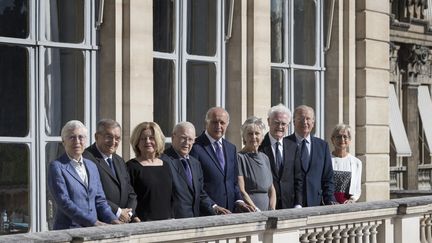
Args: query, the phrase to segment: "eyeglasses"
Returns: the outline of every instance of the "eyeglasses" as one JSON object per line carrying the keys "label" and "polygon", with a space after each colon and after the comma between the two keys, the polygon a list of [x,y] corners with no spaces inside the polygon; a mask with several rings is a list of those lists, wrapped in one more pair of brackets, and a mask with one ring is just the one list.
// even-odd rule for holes
{"label": "eyeglasses", "polygon": [[343,140],[342,139],[346,140],[350,140],[350,137],[346,135],[336,135],[335,138],[339,140]]}
{"label": "eyeglasses", "polygon": [[66,138],[70,141],[76,141],[77,139],[81,142],[85,140],[86,138],[86,136],[84,135],[70,135],[72,136],[69,136]]}
{"label": "eyeglasses", "polygon": [[288,123],[279,121],[274,121],[272,123],[276,126],[278,127],[283,126],[281,127],[285,127],[289,124]]}
{"label": "eyeglasses", "polygon": [[110,141],[115,140],[117,142],[121,141],[121,137],[119,136],[114,136],[107,134],[104,135],[104,140],[106,141]]}

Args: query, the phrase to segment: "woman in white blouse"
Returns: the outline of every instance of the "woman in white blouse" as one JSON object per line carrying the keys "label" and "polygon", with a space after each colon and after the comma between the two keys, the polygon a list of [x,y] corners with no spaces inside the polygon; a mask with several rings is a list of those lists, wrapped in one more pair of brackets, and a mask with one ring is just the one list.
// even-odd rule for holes
{"label": "woman in white blouse", "polygon": [[337,201],[340,203],[352,203],[357,201],[361,194],[361,184],[362,162],[347,151],[351,142],[351,127],[345,124],[337,124],[333,131],[331,139],[334,146],[334,150],[332,153],[332,162],[334,173],[335,196]]}

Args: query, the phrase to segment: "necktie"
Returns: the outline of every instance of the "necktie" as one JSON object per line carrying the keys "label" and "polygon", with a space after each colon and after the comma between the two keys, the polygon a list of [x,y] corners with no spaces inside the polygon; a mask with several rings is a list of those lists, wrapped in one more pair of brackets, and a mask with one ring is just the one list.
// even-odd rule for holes
{"label": "necktie", "polygon": [[111,169],[112,175],[115,176],[116,176],[116,174],[113,162],[111,158],[107,158],[106,161],[107,161],[109,166]]}
{"label": "necktie", "polygon": [[191,186],[192,188],[192,175],[188,161],[188,159],[181,159],[181,161],[185,171],[187,181],[190,187]]}
{"label": "necktie", "polygon": [[279,149],[280,143],[281,142],[276,142],[275,145],[275,159],[278,173],[279,172],[282,170],[283,166],[283,160]]}
{"label": "necktie", "polygon": [[307,140],[305,139],[303,139],[302,143],[301,154],[301,158],[302,164],[304,169],[306,169],[308,168],[309,160],[309,152],[307,148],[307,144],[306,146]]}
{"label": "necktie", "polygon": [[224,156],[221,145],[217,140],[215,143],[215,147],[216,155],[219,161],[220,165],[222,169],[223,171],[225,167],[225,161]]}

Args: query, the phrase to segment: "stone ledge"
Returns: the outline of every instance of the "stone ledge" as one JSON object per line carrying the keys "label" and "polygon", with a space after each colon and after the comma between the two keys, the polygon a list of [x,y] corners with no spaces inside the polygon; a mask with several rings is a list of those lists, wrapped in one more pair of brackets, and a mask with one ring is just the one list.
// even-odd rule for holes
{"label": "stone ledge", "polygon": [[[212,216],[195,218],[167,220],[120,225],[113,225],[105,226],[43,232],[21,234],[1,236],[0,242],[68,242],[99,241],[110,239],[129,238],[135,236],[168,232],[181,231],[195,231],[199,234],[206,231],[211,231],[218,227],[228,226],[232,226],[232,230],[241,229],[254,232],[277,229],[279,221],[287,221],[291,220],[300,227],[304,227],[307,220],[316,216],[322,216],[336,214],[346,214],[358,212],[367,215],[369,211],[376,211],[382,209],[385,215],[392,210],[397,210],[401,208],[411,209],[432,207],[432,196],[422,196],[420,197],[403,198],[383,201],[369,202],[363,202],[351,204],[328,206],[314,207],[298,209],[288,209],[255,213],[235,214],[220,216]],[[245,224],[250,225],[245,228]]]}

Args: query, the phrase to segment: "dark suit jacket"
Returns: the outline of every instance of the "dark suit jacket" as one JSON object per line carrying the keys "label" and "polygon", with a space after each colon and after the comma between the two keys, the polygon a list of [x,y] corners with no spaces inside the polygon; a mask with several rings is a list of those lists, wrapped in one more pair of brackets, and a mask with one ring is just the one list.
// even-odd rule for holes
{"label": "dark suit jacket", "polygon": [[299,162],[295,157],[297,149],[297,145],[286,140],[286,137],[283,141],[283,153],[284,167],[280,174],[276,169],[276,164],[268,132],[264,138],[264,139],[259,148],[259,151],[263,152],[269,157],[273,178],[273,184],[276,190],[277,202],[276,209],[292,208],[296,205],[302,205],[302,190],[303,182],[302,171]]}
{"label": "dark suit jacket", "polygon": [[111,169],[103,158],[103,157],[98,150],[95,144],[94,144],[84,150],[86,151],[83,154],[84,157],[94,162],[97,166],[104,191],[109,204],[114,214],[116,214],[119,207],[122,208],[132,208],[134,215],[137,204],[137,196],[134,191],[130,183],[129,174],[126,168],[124,160],[116,154],[112,155],[114,165],[116,172],[116,177],[111,174]]}
{"label": "dark suit jacket", "polygon": [[[334,197],[333,171],[331,158],[328,143],[320,138],[317,138],[311,135],[311,144],[310,159],[308,168],[304,168],[301,166],[303,174],[303,206],[318,206],[324,203],[326,205],[336,201]],[[292,134],[284,139],[284,144],[285,142],[297,145],[295,134]],[[297,155],[290,155],[295,156],[301,165],[300,159],[299,150]]]}
{"label": "dark suit jacket", "polygon": [[237,160],[236,147],[232,144],[224,139],[222,140],[222,144],[225,157],[225,169],[221,168],[211,143],[204,132],[196,139],[196,140],[190,153],[190,155],[194,157],[199,161],[200,161],[204,176],[204,189],[210,197],[217,205],[225,208],[233,212],[235,206],[235,202],[242,199],[238,186],[238,173]]}
{"label": "dark suit jacket", "polygon": [[99,174],[95,165],[90,161],[84,158],[83,162],[86,168],[88,182],[88,186],[86,186],[76,171],[66,153],[59,158],[53,161],[49,164],[48,175],[48,186],[50,193],[54,200],[57,206],[54,221],[53,230],[93,226],[98,219],[106,223],[110,223],[117,218],[111,211],[104,194],[100,180]]}
{"label": "dark suit jacket", "polygon": [[211,215],[215,213],[211,205],[215,204],[208,196],[204,189],[203,173],[201,167],[200,162],[193,157],[189,155],[189,164],[192,175],[193,187],[190,187],[188,183],[184,168],[179,156],[172,147],[171,147],[164,151],[164,156],[168,157],[169,164],[172,172],[174,188],[173,193],[173,212],[174,218],[178,218],[197,217],[201,215],[200,211],[205,215]]}

